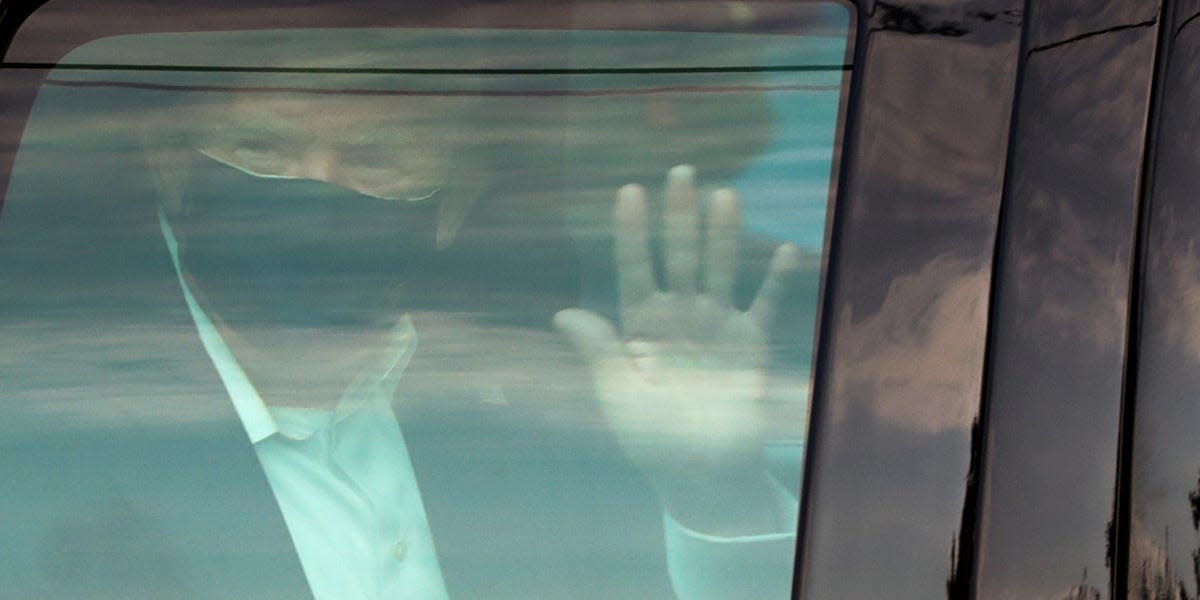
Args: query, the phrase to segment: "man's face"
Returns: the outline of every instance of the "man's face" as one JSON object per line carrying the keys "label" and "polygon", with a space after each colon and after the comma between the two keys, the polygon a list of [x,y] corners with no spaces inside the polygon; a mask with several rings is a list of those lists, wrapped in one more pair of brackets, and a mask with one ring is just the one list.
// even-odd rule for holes
{"label": "man's face", "polygon": [[[295,373],[298,363],[336,385],[321,394],[335,398],[343,377],[355,374],[390,345],[393,326],[421,295],[420,286],[435,251],[444,206],[470,207],[478,186],[479,169],[471,169],[461,142],[462,113],[452,99],[310,93],[270,93],[249,91],[223,98],[191,113],[186,185],[180,185],[182,205],[167,216],[178,240],[180,264],[189,286],[248,371],[261,382],[278,373]],[[470,186],[449,179],[455,169]]]}
{"label": "man's face", "polygon": [[445,224],[460,225],[485,178],[463,150],[463,104],[453,99],[360,94],[241,91],[193,113],[195,134],[187,151],[195,165],[183,196],[183,210],[169,216],[180,242],[181,266],[210,311],[230,328],[345,326],[354,323],[387,325],[411,305],[413,280],[433,250],[454,237],[442,235]]}
{"label": "man's face", "polygon": [[413,202],[431,200],[450,185],[451,166],[458,158],[454,147],[461,147],[460,128],[454,119],[455,107],[444,99],[414,98],[386,98],[331,94],[298,93],[290,94],[245,93],[238,95],[213,118],[218,127],[202,142],[199,151],[208,157],[256,177],[324,181],[379,199]]}

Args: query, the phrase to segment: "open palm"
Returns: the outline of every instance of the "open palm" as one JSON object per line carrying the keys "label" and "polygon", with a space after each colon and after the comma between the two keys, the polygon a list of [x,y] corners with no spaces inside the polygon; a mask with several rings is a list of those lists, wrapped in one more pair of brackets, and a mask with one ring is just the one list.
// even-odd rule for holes
{"label": "open palm", "polygon": [[799,267],[799,250],[787,243],[776,250],[762,286],[748,311],[741,311],[733,304],[741,233],[739,200],[731,189],[715,192],[707,206],[706,226],[702,226],[692,169],[684,165],[670,170],[662,235],[664,242],[664,287],[657,284],[650,250],[646,199],[643,189],[632,184],[619,190],[614,213],[616,229],[615,254],[618,276],[620,331],[603,317],[581,309],[566,309],[556,316],[556,325],[568,336],[587,361],[602,409],[624,451],[634,462],[652,474],[727,469],[752,462],[760,451],[766,416],[760,403],[764,392],[767,336],[788,280]]}

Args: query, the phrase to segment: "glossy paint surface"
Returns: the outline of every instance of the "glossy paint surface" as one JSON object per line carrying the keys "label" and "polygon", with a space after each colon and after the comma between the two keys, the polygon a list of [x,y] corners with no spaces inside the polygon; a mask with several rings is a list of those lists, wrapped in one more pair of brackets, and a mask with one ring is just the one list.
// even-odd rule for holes
{"label": "glossy paint surface", "polygon": [[809,461],[808,516],[802,569],[802,597],[813,599],[878,597],[924,599],[943,596],[954,566],[971,452],[970,426],[978,413],[994,235],[1001,196],[1021,26],[1019,1],[940,6],[905,2],[875,4],[862,50],[845,153],[846,166],[833,233],[816,395],[813,453]]}
{"label": "glossy paint surface", "polygon": [[1161,3],[1157,0],[1054,0],[1042,2],[1030,2],[1029,25],[1027,48],[1034,49],[1056,44],[1067,43],[1081,36],[1087,36],[1115,28],[1143,25],[1156,20]]}
{"label": "glossy paint surface", "polygon": [[1129,598],[1141,599],[1165,589],[1181,590],[1193,598],[1199,589],[1194,568],[1200,541],[1196,520],[1200,510],[1200,438],[1195,433],[1200,420],[1200,308],[1196,301],[1200,283],[1200,205],[1196,202],[1200,183],[1200,113],[1195,109],[1200,103],[1200,25],[1192,18],[1198,7],[1192,2],[1178,6],[1171,25],[1166,68],[1161,86],[1162,104],[1146,230],[1142,320],[1138,359],[1132,466]]}
{"label": "glossy paint surface", "polygon": [[1140,27],[1101,34],[1030,53],[1024,70],[998,259],[987,396],[989,404],[981,514],[981,534],[976,590],[978,598],[1064,598],[1075,592],[1088,597],[1108,588],[1107,532],[1113,513],[1130,271],[1156,28]]}

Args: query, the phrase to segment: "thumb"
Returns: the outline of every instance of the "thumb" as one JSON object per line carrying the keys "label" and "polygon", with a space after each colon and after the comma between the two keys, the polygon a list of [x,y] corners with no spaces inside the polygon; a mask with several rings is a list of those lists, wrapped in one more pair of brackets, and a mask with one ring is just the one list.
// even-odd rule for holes
{"label": "thumb", "polygon": [[560,311],[554,317],[555,327],[568,338],[576,349],[584,358],[595,375],[608,374],[619,374],[628,368],[621,343],[614,328],[610,322],[595,313],[583,309],[573,308]]}

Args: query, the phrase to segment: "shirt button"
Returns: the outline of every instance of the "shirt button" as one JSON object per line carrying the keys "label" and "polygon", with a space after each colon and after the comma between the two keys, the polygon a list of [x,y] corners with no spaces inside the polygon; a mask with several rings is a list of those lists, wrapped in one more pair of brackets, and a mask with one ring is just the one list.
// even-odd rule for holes
{"label": "shirt button", "polygon": [[400,540],[395,543],[392,549],[394,557],[399,561],[405,560],[408,550],[408,546],[405,540]]}

